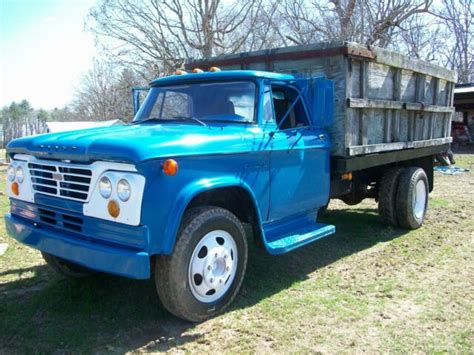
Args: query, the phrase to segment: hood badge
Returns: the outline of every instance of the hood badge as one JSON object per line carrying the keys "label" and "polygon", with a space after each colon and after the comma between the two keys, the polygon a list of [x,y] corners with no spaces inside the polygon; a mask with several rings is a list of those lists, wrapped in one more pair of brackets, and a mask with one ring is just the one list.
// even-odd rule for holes
{"label": "hood badge", "polygon": [[41,150],[54,151],[76,151],[78,147],[74,146],[58,145],[50,145],[40,144],[39,147]]}

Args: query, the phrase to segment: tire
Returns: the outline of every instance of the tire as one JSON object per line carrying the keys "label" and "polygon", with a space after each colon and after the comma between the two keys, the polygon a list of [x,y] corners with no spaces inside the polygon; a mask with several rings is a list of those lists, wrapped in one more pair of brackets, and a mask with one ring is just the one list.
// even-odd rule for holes
{"label": "tire", "polygon": [[222,208],[209,206],[190,209],[183,218],[172,255],[157,256],[155,271],[155,281],[157,292],[165,308],[177,317],[194,322],[201,322],[220,313],[233,301],[239,290],[245,274],[248,250],[246,234],[242,224],[231,212]]}
{"label": "tire", "polygon": [[399,178],[404,169],[400,167],[396,167],[390,169],[385,172],[381,179],[379,183],[378,194],[378,211],[383,223],[385,224],[392,225],[398,227],[397,217],[396,212],[396,207],[397,189],[399,182]]}
{"label": "tire", "polygon": [[427,176],[423,169],[416,167],[409,167],[411,168],[406,168],[400,176],[397,192],[396,205],[397,220],[400,227],[411,229],[417,229],[423,224],[428,205],[428,200],[429,186]]}
{"label": "tire", "polygon": [[57,273],[68,278],[75,279],[87,277],[94,273],[92,270],[86,268],[76,264],[70,262],[63,259],[44,252],[41,252],[43,258],[50,267]]}

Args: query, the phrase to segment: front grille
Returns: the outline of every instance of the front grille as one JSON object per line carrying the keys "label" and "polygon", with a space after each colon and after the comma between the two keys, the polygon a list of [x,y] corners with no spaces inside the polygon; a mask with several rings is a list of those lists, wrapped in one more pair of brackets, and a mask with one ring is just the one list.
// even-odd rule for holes
{"label": "front grille", "polygon": [[85,168],[71,167],[66,165],[62,165],[53,163],[49,164],[37,163],[29,163],[28,166],[31,178],[33,189],[37,192],[49,195],[58,196],[74,200],[85,201],[87,200],[92,176],[92,170]]}
{"label": "front grille", "polygon": [[43,208],[38,209],[39,214],[39,218],[41,222],[51,225],[64,228],[76,232],[81,232],[82,230],[83,219],[82,218],[67,214],[58,212]]}

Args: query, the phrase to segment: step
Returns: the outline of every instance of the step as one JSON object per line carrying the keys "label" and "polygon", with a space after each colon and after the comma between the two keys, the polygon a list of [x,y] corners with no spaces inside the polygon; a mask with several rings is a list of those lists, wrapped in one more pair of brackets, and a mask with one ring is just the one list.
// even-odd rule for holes
{"label": "step", "polygon": [[306,219],[302,219],[291,223],[285,223],[264,227],[266,244],[267,251],[271,254],[282,254],[335,233],[335,226],[333,225],[319,223]]}

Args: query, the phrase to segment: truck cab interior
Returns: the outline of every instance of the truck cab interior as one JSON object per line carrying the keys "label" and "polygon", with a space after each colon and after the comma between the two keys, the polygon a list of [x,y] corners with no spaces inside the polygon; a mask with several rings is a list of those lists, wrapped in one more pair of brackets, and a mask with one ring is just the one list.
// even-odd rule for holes
{"label": "truck cab interior", "polygon": [[[272,94],[275,117],[277,126],[281,124],[280,123],[293,103],[298,98],[298,92],[290,87],[278,86],[272,86]],[[280,127],[282,130],[308,126],[309,124],[307,114],[301,99],[294,105],[294,106],[289,113],[288,116]]]}

